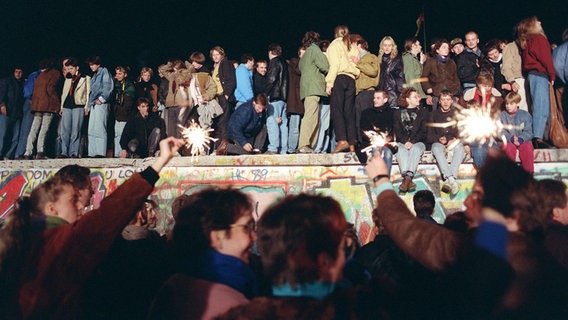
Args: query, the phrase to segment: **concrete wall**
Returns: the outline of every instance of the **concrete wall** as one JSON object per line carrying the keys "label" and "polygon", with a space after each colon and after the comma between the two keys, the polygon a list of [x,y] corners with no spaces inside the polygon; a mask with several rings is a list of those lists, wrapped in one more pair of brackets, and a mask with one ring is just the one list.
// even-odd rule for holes
{"label": "concrete wall", "polygon": [[[250,195],[255,203],[255,217],[259,217],[267,206],[286,195],[303,192],[316,193],[332,196],[340,202],[348,220],[356,225],[362,242],[366,243],[374,238],[371,215],[376,197],[366,176],[364,167],[352,153],[332,155],[306,155],[218,157],[212,156],[195,159],[184,157],[174,158],[163,171],[154,191],[151,196],[159,205],[160,222],[159,229],[164,232],[172,223],[170,208],[173,199],[182,194],[188,194],[209,186],[238,188]],[[0,218],[8,213],[19,196],[28,194],[34,187],[52,176],[62,166],[74,163],[92,168],[91,179],[95,190],[94,201],[95,208],[126,179],[149,165],[153,159],[98,159],[58,160],[0,162]],[[435,215],[437,221],[442,222],[447,214],[463,209],[463,201],[471,190],[476,172],[470,161],[460,167],[459,181],[461,185],[460,192],[453,197],[440,192],[441,183],[440,174],[430,154],[426,154],[415,178],[417,190],[428,189],[434,193],[438,203]],[[553,150],[548,152],[535,151],[535,175],[538,179],[545,178],[561,179],[568,182],[568,157],[564,150]],[[395,188],[401,183],[397,165],[393,165],[392,180]],[[408,205],[412,208],[412,192],[402,197]]]}

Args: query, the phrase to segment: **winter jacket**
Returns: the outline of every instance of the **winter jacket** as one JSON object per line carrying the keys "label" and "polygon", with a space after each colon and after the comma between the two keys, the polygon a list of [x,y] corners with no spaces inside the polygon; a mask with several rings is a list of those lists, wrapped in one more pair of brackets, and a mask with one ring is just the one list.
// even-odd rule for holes
{"label": "winter jacket", "polygon": [[360,71],[359,77],[356,80],[356,94],[358,94],[362,91],[367,90],[375,90],[379,82],[380,63],[377,56],[369,52],[365,52],[363,56],[359,60],[356,66]]}
{"label": "winter jacket", "polygon": [[449,59],[444,63],[439,60],[436,58],[430,58],[425,62],[422,77],[428,79],[428,81],[422,82],[422,87],[425,93],[430,89],[432,89],[432,95],[438,97],[439,97],[442,90],[449,90],[455,96],[460,90],[460,82],[457,76],[456,69],[456,65],[453,60]]}
{"label": "winter jacket", "polygon": [[523,78],[522,71],[522,60],[518,46],[516,42],[509,42],[505,47],[502,53],[503,56],[502,61],[503,62],[501,70],[502,73],[505,78],[506,82],[511,83],[516,79]]}
{"label": "winter jacket", "polygon": [[236,87],[234,93],[235,97],[238,102],[245,102],[250,100],[254,98],[252,78],[252,71],[248,69],[245,64],[241,63],[237,68],[235,72],[236,78]]}
{"label": "winter jacket", "polygon": [[303,115],[304,113],[304,106],[302,101],[300,98],[300,86],[301,76],[298,64],[299,64],[299,58],[291,58],[288,64],[289,84],[289,88],[287,106],[287,113],[291,113]]}
{"label": "winter jacket", "polygon": [[33,90],[35,81],[37,77],[41,72],[41,70],[39,70],[31,73],[25,82],[23,90],[24,90],[24,98],[27,99],[31,99],[33,94]]}
{"label": "winter jacket", "polygon": [[555,81],[556,77],[550,44],[545,36],[540,34],[534,34],[527,39],[526,48],[522,51],[523,65],[523,70],[527,72],[546,73],[550,81]]}
{"label": "winter jacket", "polygon": [[427,113],[428,112],[419,107],[412,109],[406,109],[402,108],[394,111],[393,128],[394,133],[397,142],[402,143],[410,142],[414,144],[418,142],[425,142],[427,130],[426,124],[427,120]]}
{"label": "winter jacket", "polygon": [[510,125],[513,128],[504,128],[501,133],[505,138],[508,142],[512,142],[511,138],[515,135],[519,138],[519,142],[522,144],[524,142],[529,142],[533,139],[533,135],[532,116],[526,111],[519,109],[512,116],[505,110],[500,113],[500,119],[502,124],[506,126]]}
{"label": "winter jacket", "polygon": [[114,85],[114,90],[113,109],[116,121],[126,122],[132,113],[134,108],[136,91],[133,83],[127,79],[122,82],[116,81]]}
{"label": "winter jacket", "polygon": [[111,245],[124,228],[134,217],[138,209],[153,190],[154,184],[159,178],[159,174],[150,167],[140,173],[136,173],[102,201],[100,207],[86,214],[82,218],[71,224],[66,224],[31,235],[29,249],[26,253],[25,262],[21,271],[21,280],[19,290],[19,305],[24,318],[79,318],[73,313],[78,311],[82,286],[90,277],[104,257]]}
{"label": "winter jacket", "polygon": [[380,78],[378,87],[388,93],[389,99],[387,103],[391,108],[396,108],[398,103],[397,101],[399,96],[402,91],[405,80],[404,70],[402,60],[398,54],[391,62],[390,55],[385,54],[382,58],[380,70]]}
{"label": "winter jacket", "polygon": [[564,84],[568,84],[568,41],[562,44],[556,48],[553,52],[553,60],[555,71],[557,75]]}
{"label": "winter jacket", "polygon": [[17,80],[13,77],[5,78],[0,80],[0,106],[6,106],[7,116],[14,119],[21,119],[23,115],[24,91],[23,92],[24,84],[23,80]]}
{"label": "winter jacket", "polygon": [[480,51],[478,48],[476,53],[467,47],[463,52],[455,57],[455,62],[457,67],[457,71],[458,77],[462,84],[466,83],[475,84],[477,77],[479,74],[480,69],[478,65],[478,60],[480,57]]}
{"label": "winter jacket", "polygon": [[422,98],[426,98],[426,94],[422,88],[421,84],[418,80],[422,77],[423,66],[420,62],[418,57],[414,56],[411,52],[408,51],[403,53],[402,58],[404,70],[406,84],[411,87],[415,88]]}
{"label": "winter jacket", "polygon": [[502,86],[506,81],[502,71],[503,59],[501,54],[498,61],[493,61],[486,57],[480,62],[481,71],[486,72],[493,75],[494,81],[493,87],[499,91],[504,97],[508,91],[503,91]]}
{"label": "winter jacket", "polygon": [[31,106],[31,112],[46,112],[57,113],[60,111],[61,103],[60,99],[61,95],[58,91],[58,86],[62,76],[58,70],[54,69],[40,73],[34,82],[34,93]]}
{"label": "winter jacket", "polygon": [[143,97],[148,99],[149,100],[149,104],[150,110],[155,106],[158,104],[158,86],[155,84],[149,82],[139,81],[141,82],[137,82],[133,85],[135,86],[136,98],[140,98]]}
{"label": "winter jacket", "polygon": [[228,102],[235,102],[235,98],[234,93],[236,86],[236,80],[235,69],[231,61],[225,58],[219,62],[217,77],[221,84],[223,90],[222,95],[228,95]]}
{"label": "winter jacket", "polygon": [[343,38],[339,37],[331,42],[326,52],[329,63],[329,70],[325,78],[326,86],[333,88],[336,77],[341,74],[346,75],[355,80],[359,76],[360,72],[356,67],[355,63],[350,60],[350,56],[358,56],[358,51],[353,45],[349,51],[343,41]]}
{"label": "winter jacket", "polygon": [[[455,125],[444,127],[440,127],[428,126],[427,131],[427,142],[430,144],[438,142],[441,137],[445,137],[447,142],[451,141],[452,139],[457,138],[459,133]],[[443,112],[440,107],[436,109],[431,112],[430,123],[446,123],[450,121],[453,117],[456,111],[456,109],[453,105],[448,112]]]}
{"label": "winter jacket", "polygon": [[129,150],[128,143],[135,138],[139,144],[136,153],[143,158],[148,156],[148,139],[154,128],[159,128],[161,136],[160,140],[165,138],[165,124],[163,119],[162,119],[155,113],[149,112],[148,118],[143,118],[137,110],[136,113],[130,116],[124,128],[120,141],[120,145],[123,150]]}
{"label": "winter jacket", "polygon": [[288,86],[289,82],[288,75],[288,68],[287,63],[282,56],[278,56],[271,59],[268,64],[268,69],[266,74],[267,80],[267,94],[272,102],[278,100],[287,101],[288,93]]}
{"label": "winter jacket", "polygon": [[89,101],[87,106],[90,111],[95,105],[95,101],[98,100],[102,103],[107,103],[111,96],[114,86],[114,82],[112,77],[108,70],[104,67],[99,67],[98,72],[94,73],[91,79]]}
{"label": "winter jacket", "polygon": [[[91,77],[87,76],[81,76],[80,74],[79,79],[76,80],[76,84],[74,84],[74,90],[73,101],[75,105],[80,106],[86,107],[89,98]],[[72,79],[65,79],[65,80],[61,97],[61,108],[63,108],[66,100],[69,94],[70,88],[71,90]]]}
{"label": "winter jacket", "polygon": [[329,63],[327,58],[316,44],[312,43],[306,50],[299,62],[299,69],[301,74],[300,83],[300,97],[302,100],[309,96],[327,96],[326,89],[325,75],[329,69]]}
{"label": "winter jacket", "polygon": [[254,108],[251,100],[240,106],[234,111],[229,120],[227,128],[228,136],[232,139],[236,141],[242,146],[248,143],[247,137],[248,138],[256,136],[261,130],[263,123],[263,113],[257,113]]}

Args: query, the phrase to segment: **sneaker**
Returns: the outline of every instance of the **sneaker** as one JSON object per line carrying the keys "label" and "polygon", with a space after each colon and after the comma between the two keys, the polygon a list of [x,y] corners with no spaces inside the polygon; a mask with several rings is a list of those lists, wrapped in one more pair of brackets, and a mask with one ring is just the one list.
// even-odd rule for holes
{"label": "sneaker", "polygon": [[452,188],[452,186],[448,178],[443,184],[441,190],[442,192],[446,193],[450,193]]}
{"label": "sneaker", "polygon": [[36,159],[38,160],[42,160],[47,159],[46,155],[44,154],[46,153],[40,152],[38,154],[37,152]]}
{"label": "sneaker", "polygon": [[450,190],[451,195],[454,195],[458,193],[460,189],[460,183],[455,180],[453,180],[451,184],[451,192]]}

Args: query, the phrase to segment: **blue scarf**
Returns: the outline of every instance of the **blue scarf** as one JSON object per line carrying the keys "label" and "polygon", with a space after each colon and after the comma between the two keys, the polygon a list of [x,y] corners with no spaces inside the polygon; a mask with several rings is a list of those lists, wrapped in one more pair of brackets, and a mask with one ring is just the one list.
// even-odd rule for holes
{"label": "blue scarf", "polygon": [[196,255],[191,257],[191,261],[184,261],[187,263],[184,271],[189,275],[196,278],[222,284],[229,286],[242,293],[249,299],[257,295],[257,283],[256,278],[251,269],[240,259],[232,256],[226,255],[212,249],[208,249]]}
{"label": "blue scarf", "polygon": [[437,55],[436,57],[438,61],[442,62],[440,63],[445,63],[447,62],[449,58],[448,56],[444,57],[440,56],[442,55]]}
{"label": "blue scarf", "polygon": [[290,284],[286,283],[281,285],[276,285],[272,287],[273,295],[277,297],[307,297],[314,298],[320,300],[324,299],[328,295],[334,291],[335,287],[335,283],[327,282],[321,282],[317,281],[312,283],[304,284],[296,284],[296,287],[294,289]]}

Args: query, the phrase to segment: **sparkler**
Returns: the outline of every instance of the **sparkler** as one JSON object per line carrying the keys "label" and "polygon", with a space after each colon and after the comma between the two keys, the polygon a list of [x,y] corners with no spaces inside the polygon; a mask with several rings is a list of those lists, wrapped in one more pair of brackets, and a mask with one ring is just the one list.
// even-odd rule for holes
{"label": "sparkler", "polygon": [[[370,154],[375,150],[380,151],[383,147],[387,145],[396,146],[396,142],[389,142],[388,136],[388,132],[383,132],[379,131],[379,128],[374,127],[374,130],[369,130],[362,132],[370,139],[370,145],[360,151],[365,153]],[[394,150],[393,153],[397,153]]]}
{"label": "sparkler", "polygon": [[[494,138],[498,138],[504,129],[514,129],[518,126],[508,125],[504,125],[500,120],[498,114],[492,114],[491,106],[491,102],[487,102],[486,106],[482,106],[475,108],[465,108],[456,103],[453,104],[457,109],[452,120],[444,123],[428,123],[429,126],[442,128],[456,126],[458,130],[460,140],[465,144],[477,143],[482,144],[489,142],[490,147],[495,142]],[[447,147],[452,150],[459,141],[455,140],[452,144]],[[505,144],[507,142],[503,134],[500,138]]]}
{"label": "sparkler", "polygon": [[181,129],[181,133],[183,138],[186,142],[186,146],[189,148],[192,159],[192,161],[196,161],[199,155],[210,149],[209,144],[213,141],[217,141],[218,139],[210,137],[210,132],[215,131],[212,129],[204,129],[197,123],[192,119],[188,128],[178,125]]}

